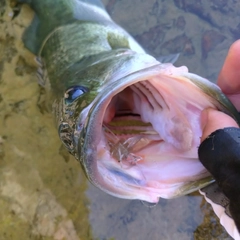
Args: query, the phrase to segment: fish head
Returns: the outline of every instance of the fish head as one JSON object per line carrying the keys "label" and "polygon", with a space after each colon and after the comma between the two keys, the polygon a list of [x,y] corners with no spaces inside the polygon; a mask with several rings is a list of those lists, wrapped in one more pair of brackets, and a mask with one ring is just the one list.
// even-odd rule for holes
{"label": "fish head", "polygon": [[102,83],[90,89],[85,87],[73,87],[80,93],[76,100],[71,103],[77,117],[74,126],[73,136],[74,140],[74,155],[80,162],[89,181],[102,190],[114,196],[127,199],[137,199],[155,203],[161,198],[172,198],[187,194],[205,186],[214,181],[208,172],[199,161],[197,152],[202,134],[200,123],[201,112],[206,108],[213,108],[227,113],[239,121],[237,111],[216,85],[194,74],[189,73],[186,67],[177,68],[170,64],[155,63],[153,66],[147,67],[112,80],[111,75]]}

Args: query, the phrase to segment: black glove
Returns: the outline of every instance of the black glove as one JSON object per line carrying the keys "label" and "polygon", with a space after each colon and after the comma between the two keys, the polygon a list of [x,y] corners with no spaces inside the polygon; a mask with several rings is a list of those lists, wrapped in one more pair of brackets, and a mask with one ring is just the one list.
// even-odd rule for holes
{"label": "black glove", "polygon": [[[226,209],[226,201],[229,202],[229,211],[234,221],[239,232],[240,232],[240,129],[232,127],[218,130],[214,132],[202,142],[199,148],[198,152],[199,158],[201,162],[204,166],[212,175],[215,179],[217,184],[220,189],[217,191],[222,191],[227,198],[224,203]],[[217,200],[211,199],[212,201],[217,202]],[[211,193],[212,197],[215,195]]]}

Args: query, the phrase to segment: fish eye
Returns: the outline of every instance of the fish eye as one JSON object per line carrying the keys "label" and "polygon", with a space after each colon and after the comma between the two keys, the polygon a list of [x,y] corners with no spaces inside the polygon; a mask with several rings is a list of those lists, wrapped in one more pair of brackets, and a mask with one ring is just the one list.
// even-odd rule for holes
{"label": "fish eye", "polygon": [[68,88],[65,93],[64,95],[65,101],[68,101],[66,102],[71,103],[79,97],[85,93],[89,91],[88,88],[87,88],[83,86],[73,86],[69,88]]}

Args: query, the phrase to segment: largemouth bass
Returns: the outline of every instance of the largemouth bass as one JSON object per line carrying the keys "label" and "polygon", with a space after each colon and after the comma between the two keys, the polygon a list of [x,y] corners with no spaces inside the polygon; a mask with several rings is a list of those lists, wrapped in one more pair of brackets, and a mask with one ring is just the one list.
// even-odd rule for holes
{"label": "largemouth bass", "polygon": [[26,47],[36,55],[40,66],[38,75],[48,94],[48,101],[52,103],[60,138],[67,149],[80,162],[87,177],[91,183],[106,192],[117,197],[129,199],[138,199],[155,203],[161,198],[171,198],[187,194],[211,183],[213,179],[199,161],[197,151],[202,133],[200,122],[200,116],[203,109],[211,107],[227,113],[240,124],[238,112],[217,86],[205,79],[189,72],[185,66],[177,68],[170,63],[162,63],[146,53],[138,43],[124,30],[112,20],[105,10],[101,2],[93,0],[18,0],[18,3],[28,3],[36,14],[31,26],[26,30],[23,40]]}

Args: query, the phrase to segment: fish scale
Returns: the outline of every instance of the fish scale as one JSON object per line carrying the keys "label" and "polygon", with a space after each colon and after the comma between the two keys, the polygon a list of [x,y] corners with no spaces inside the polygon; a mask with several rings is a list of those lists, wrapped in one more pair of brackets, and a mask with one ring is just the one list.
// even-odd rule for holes
{"label": "fish scale", "polygon": [[[47,65],[47,70],[49,75],[54,78],[59,78],[70,66],[79,61],[84,57],[97,54],[103,51],[112,50],[107,41],[102,42],[107,38],[103,37],[99,40],[100,44],[101,42],[102,48],[98,43],[98,35],[99,34],[95,33],[97,27],[93,24],[89,24],[88,26],[79,27],[79,24],[72,24],[62,27],[60,27],[53,32],[47,39],[40,53],[47,63],[52,63]],[[85,36],[88,30],[93,31],[92,37],[80,38],[77,36]],[[79,46],[88,42],[92,43],[88,43],[89,47],[88,49],[76,48],[75,46]]]}

